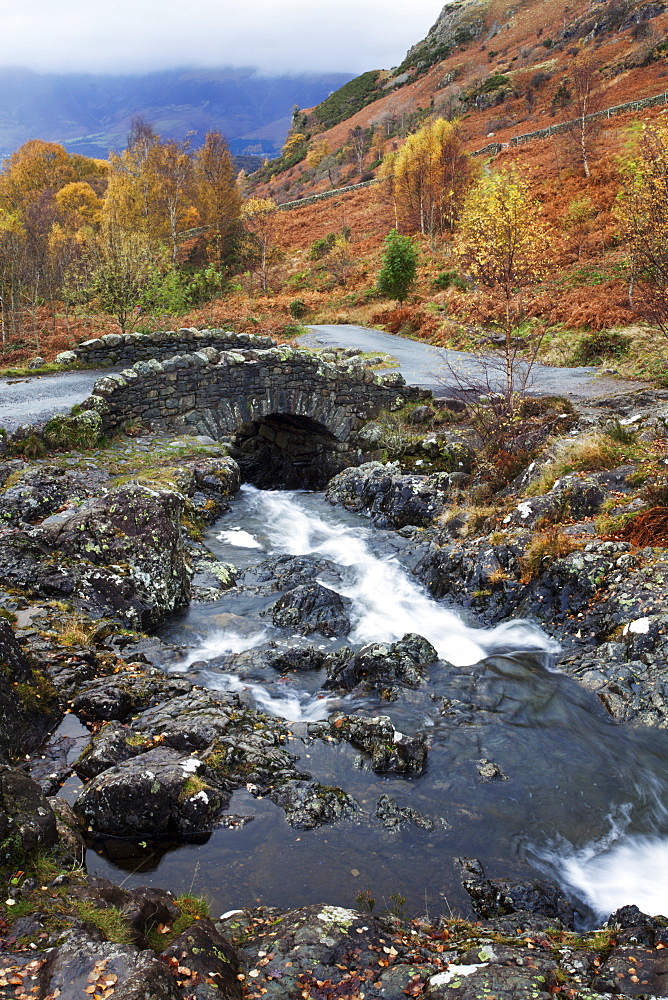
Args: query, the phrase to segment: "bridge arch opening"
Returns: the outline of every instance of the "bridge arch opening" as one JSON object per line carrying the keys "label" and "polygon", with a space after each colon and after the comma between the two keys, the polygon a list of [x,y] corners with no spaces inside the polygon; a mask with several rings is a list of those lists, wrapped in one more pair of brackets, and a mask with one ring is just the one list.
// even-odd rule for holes
{"label": "bridge arch opening", "polygon": [[234,456],[240,467],[243,480],[263,489],[323,489],[330,478],[355,461],[355,454],[322,424],[306,416],[281,413],[273,413],[242,424],[233,436]]}

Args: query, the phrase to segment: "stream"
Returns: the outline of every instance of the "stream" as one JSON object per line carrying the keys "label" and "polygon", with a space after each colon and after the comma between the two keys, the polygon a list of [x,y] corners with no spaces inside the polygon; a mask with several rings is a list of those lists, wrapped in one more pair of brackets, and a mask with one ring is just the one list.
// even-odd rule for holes
{"label": "stream", "polygon": [[[301,906],[317,902],[354,907],[363,898],[376,900],[378,910],[395,907],[407,912],[471,914],[469,901],[460,884],[457,857],[479,857],[488,876],[554,878],[578,904],[583,927],[604,919],[617,907],[634,902],[647,913],[668,913],[668,732],[656,729],[627,729],[613,722],[596,698],[557,670],[558,645],[534,624],[516,621],[485,630],[429,596],[409,573],[416,556],[410,539],[372,528],[368,520],[330,505],[317,493],[259,491],[245,485],[227,513],[208,532],[203,540],[219,559],[234,564],[243,583],[263,560],[279,554],[323,556],[331,565],[318,581],[352,600],[350,635],[344,639],[306,638],[275,628],[262,612],[277,599],[256,587],[238,586],[213,603],[193,605],[161,627],[161,637],[183,651],[168,667],[214,690],[240,691],[249,703],[292,724],[289,750],[300,755],[299,767],[325,785],[337,785],[355,797],[362,810],[359,817],[307,831],[290,827],[281,808],[244,790],[234,793],[228,812],[235,817],[198,843],[107,842],[88,854],[88,870],[119,880],[119,867],[125,886],[155,884],[181,892],[206,893],[216,914],[243,905]],[[323,689],[324,671],[294,672],[284,676],[265,665],[235,671],[235,654],[269,645],[316,645],[325,650],[400,639],[407,631],[422,635],[435,646],[441,659],[429,668],[427,681],[417,689],[404,689],[396,702],[340,695]],[[430,748],[427,768],[420,776],[378,775],[362,763],[359,751],[345,742],[333,745],[307,738],[307,724],[338,712],[389,716],[396,729],[406,734],[425,734]],[[387,830],[375,815],[382,795],[391,795],[399,806],[410,806],[434,822],[431,830],[412,825]]]}

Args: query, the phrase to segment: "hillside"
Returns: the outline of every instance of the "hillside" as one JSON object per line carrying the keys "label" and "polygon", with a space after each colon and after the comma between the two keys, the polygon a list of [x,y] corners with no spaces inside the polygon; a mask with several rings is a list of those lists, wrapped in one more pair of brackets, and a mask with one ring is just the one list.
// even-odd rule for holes
{"label": "hillside", "polygon": [[[296,131],[309,136],[309,144],[323,142],[334,156],[349,144],[352,129],[369,131],[369,146],[363,166],[366,171],[385,153],[392,150],[423,121],[434,115],[462,119],[464,137],[471,152],[492,140],[504,144],[513,137],[573,118],[578,114],[569,87],[569,71],[577,54],[585,51],[596,60],[595,106],[608,107],[664,92],[668,73],[666,36],[668,17],[666,5],[652,0],[588,0],[575,15],[569,3],[550,0],[526,0],[510,6],[503,0],[465,0],[445,6],[427,37],[412,47],[401,65],[390,72],[372,71],[349,83],[322,104],[303,113],[296,121]],[[302,160],[284,170],[280,159],[272,170],[274,182],[266,187],[281,202],[331,187],[331,180],[317,169],[305,172]],[[339,169],[335,186],[360,179],[351,159]],[[360,92],[359,107],[344,96],[355,89]],[[325,113],[338,105],[339,116]]]}
{"label": "hillside", "polygon": [[[587,0],[574,11],[565,0],[523,0],[511,7],[503,0],[460,0],[444,7],[427,36],[409,49],[403,63],[391,70],[371,69],[315,102],[299,102],[282,154],[242,180],[242,195],[272,198],[283,210],[272,220],[267,268],[261,276],[248,246],[225,264],[224,295],[220,283],[210,292],[167,297],[151,314],[142,311],[141,326],[147,330],[183,325],[219,326],[278,335],[294,333],[296,322],[357,322],[409,334],[443,345],[472,349],[487,338],[499,314],[484,291],[460,265],[452,249],[457,227],[430,234],[400,217],[383,174],[391,160],[423,127],[443,118],[457,122],[464,150],[472,155],[473,173],[491,177],[499,167],[515,165],[542,207],[542,216],[551,233],[547,271],[522,297],[530,329],[542,330],[541,357],[551,364],[603,363],[631,377],[666,378],[656,333],[645,325],[630,295],[629,253],[614,211],[622,185],[621,167],[643,122],[662,122],[666,113],[668,5],[656,0]],[[16,322],[25,339],[11,333],[4,352],[9,364],[31,356],[33,342],[47,358],[83,337],[116,330],[115,321],[86,290],[72,313],[58,305],[23,311]],[[418,279],[400,310],[377,291],[384,237],[397,224],[414,237],[419,253]],[[585,61],[591,66],[591,85],[585,113],[602,115],[587,126],[588,177],[575,135],[562,127],[580,113],[574,71]],[[206,258],[206,245],[197,245],[202,233],[185,221],[178,274],[170,278],[182,291]],[[268,99],[262,107],[266,123],[251,129],[247,107],[244,137],[231,141],[232,150],[260,151],[278,137],[276,108]],[[167,98],[188,83],[190,128],[200,120],[194,115],[217,74],[183,74],[160,92]],[[155,74],[141,92],[143,113],[167,139],[176,125],[152,105],[166,74]],[[229,74],[225,87],[242,89],[242,74]],[[118,93],[106,93],[104,107],[119,106]],[[201,113],[210,116],[216,108],[210,103]],[[38,298],[50,299],[39,286]]]}
{"label": "hillside", "polygon": [[[411,305],[395,313],[378,305],[375,288],[384,237],[397,221],[386,184],[378,183],[384,158],[403,147],[405,139],[436,118],[457,119],[464,146],[486,172],[512,164],[518,167],[540,204],[552,234],[549,276],[529,295],[530,314],[548,330],[542,351],[545,359],[558,364],[606,358],[580,343],[596,331],[629,330],[623,349],[611,351],[611,362],[629,374],[654,376],[664,367],[661,359],[647,360],[656,340],[641,327],[628,296],[628,255],[620,237],[613,209],[621,187],[620,158],[627,155],[641,122],[661,122],[666,116],[668,7],[654,0],[589,0],[575,10],[566,1],[525,0],[511,7],[502,0],[464,0],[445,6],[427,37],[410,48],[402,64],[390,71],[371,70],[346,84],[324,102],[296,114],[286,153],[248,178],[246,193],[269,197],[289,208],[280,213],[279,242],[285,253],[283,267],[276,269],[273,285],[279,296],[256,304],[256,315],[286,314],[289,302],[296,297],[307,304],[309,321],[371,323],[452,346],[474,347],[476,331],[494,318],[477,290],[448,287],[441,275],[456,268],[448,232],[430,241],[414,231],[422,256]],[[580,114],[572,69],[584,60],[592,66],[592,85],[586,111],[603,116],[587,127],[590,176],[586,177],[575,135],[555,128]],[[339,232],[348,236],[349,257],[343,277],[312,249],[315,241],[333,238]],[[660,104],[623,109],[608,116],[606,109],[658,96]],[[536,131],[545,133],[526,142],[516,140]]]}

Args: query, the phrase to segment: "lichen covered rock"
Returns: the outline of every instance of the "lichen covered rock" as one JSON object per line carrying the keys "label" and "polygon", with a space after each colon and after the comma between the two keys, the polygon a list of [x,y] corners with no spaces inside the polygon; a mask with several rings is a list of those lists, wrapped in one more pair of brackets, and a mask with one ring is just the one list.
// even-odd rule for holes
{"label": "lichen covered rock", "polygon": [[166,614],[187,602],[190,590],[190,577],[180,526],[184,497],[176,491],[129,485],[92,500],[57,523],[10,533],[0,540],[0,570],[8,582],[47,596],[69,597],[76,608],[95,618],[114,617],[129,625],[146,629],[155,624]]}
{"label": "lichen covered rock", "polygon": [[211,829],[217,816],[228,800],[225,793],[204,776],[205,766],[201,760],[168,748],[158,748],[121,763],[103,772],[89,782],[75,804],[75,809],[94,832],[117,836],[192,834],[207,832]]}
{"label": "lichen covered rock", "polygon": [[330,502],[340,504],[349,510],[368,513],[379,527],[401,528],[407,525],[425,526],[431,524],[444,510],[450,487],[448,474],[439,473],[429,476],[402,474],[398,465],[370,462],[358,467],[346,469],[329,482],[326,495]]}
{"label": "lichen covered rock", "polygon": [[331,637],[347,635],[351,627],[347,614],[352,605],[352,601],[315,582],[300,586],[286,593],[268,609],[274,625],[278,627],[292,629],[303,635],[308,635],[314,632]]}

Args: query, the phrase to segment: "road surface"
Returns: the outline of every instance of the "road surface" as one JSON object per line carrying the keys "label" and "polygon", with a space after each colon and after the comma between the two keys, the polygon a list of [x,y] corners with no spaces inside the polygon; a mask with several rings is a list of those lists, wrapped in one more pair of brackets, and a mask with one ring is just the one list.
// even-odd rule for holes
{"label": "road surface", "polygon": [[[471,354],[432,346],[415,340],[353,325],[315,325],[309,327],[309,334],[298,339],[300,344],[313,347],[356,346],[367,352],[380,352],[392,355],[399,363],[399,370],[408,383],[431,389],[438,396],[448,395],[456,385],[455,370],[474,377],[481,372],[480,364]],[[0,381],[0,426],[10,431],[25,423],[40,423],[59,413],[65,413],[88,396],[97,379],[119,368],[98,371],[81,371]],[[532,393],[564,395],[574,399],[585,400],[642,388],[642,383],[595,376],[597,368],[559,368],[536,366],[530,389]]]}
{"label": "road surface", "polygon": [[96,380],[109,373],[112,369],[107,370],[66,372],[60,374],[45,376],[32,376],[28,378],[0,380],[0,426],[11,432],[24,423],[40,423],[47,420],[55,414],[68,412],[74,404],[80,403],[88,397]]}
{"label": "road surface", "polygon": [[[483,367],[470,353],[440,348],[407,338],[353,325],[309,325],[309,334],[298,339],[303,346],[318,347],[352,346],[361,348],[365,352],[380,352],[392,355],[399,363],[399,370],[408,384],[418,385],[430,389],[438,396],[449,395],[457,386],[456,373],[461,373],[464,378],[478,378],[485,373]],[[528,390],[533,394],[567,396],[573,399],[590,399],[642,388],[643,383],[606,377],[596,376],[598,369],[591,367],[566,368],[535,365]],[[501,358],[500,352],[495,352],[496,357]]]}

